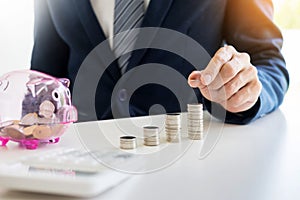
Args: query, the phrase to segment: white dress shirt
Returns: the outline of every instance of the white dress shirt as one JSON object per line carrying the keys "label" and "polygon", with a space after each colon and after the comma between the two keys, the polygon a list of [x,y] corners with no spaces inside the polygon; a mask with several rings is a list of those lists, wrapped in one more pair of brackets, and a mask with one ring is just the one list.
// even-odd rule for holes
{"label": "white dress shirt", "polygon": [[[91,2],[92,7],[99,22],[103,30],[106,37],[109,38],[109,43],[112,48],[113,44],[114,26],[114,11],[115,1],[113,0],[90,0]],[[145,4],[145,10],[147,9],[149,4],[150,0],[144,0]]]}

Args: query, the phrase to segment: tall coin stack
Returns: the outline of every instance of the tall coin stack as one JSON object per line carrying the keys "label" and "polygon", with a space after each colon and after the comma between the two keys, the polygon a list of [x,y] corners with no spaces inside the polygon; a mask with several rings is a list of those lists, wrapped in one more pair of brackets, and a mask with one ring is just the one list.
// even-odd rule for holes
{"label": "tall coin stack", "polygon": [[145,126],[144,128],[143,126],[144,134],[144,145],[149,146],[158,146],[160,144],[159,129],[158,127],[154,126]]}
{"label": "tall coin stack", "polygon": [[203,105],[201,104],[188,104],[187,112],[188,110],[187,119],[188,137],[193,140],[201,140],[203,137]]}
{"label": "tall coin stack", "polygon": [[181,123],[180,114],[176,114],[178,113],[174,114],[167,114],[166,117],[165,126],[166,136],[166,140],[169,142],[174,143],[178,143],[180,141],[181,135],[180,131],[181,129]]}

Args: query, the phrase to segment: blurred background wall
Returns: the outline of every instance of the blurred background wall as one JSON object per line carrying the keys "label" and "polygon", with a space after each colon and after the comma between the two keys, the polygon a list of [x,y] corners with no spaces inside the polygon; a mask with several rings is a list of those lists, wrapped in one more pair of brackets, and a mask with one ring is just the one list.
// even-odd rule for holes
{"label": "blurred background wall", "polygon": [[[26,68],[30,67],[30,57],[33,44],[33,0],[0,0],[0,74],[2,74],[12,70]],[[300,75],[300,69],[299,62],[295,60],[300,56],[297,52],[299,52],[300,44],[300,0],[273,0],[275,7],[275,20],[278,26],[282,29],[285,40],[283,51],[287,61],[287,65],[292,75],[295,73]]]}
{"label": "blurred background wall", "polygon": [[30,58],[33,43],[33,0],[0,0],[0,74],[16,69],[29,68]]}

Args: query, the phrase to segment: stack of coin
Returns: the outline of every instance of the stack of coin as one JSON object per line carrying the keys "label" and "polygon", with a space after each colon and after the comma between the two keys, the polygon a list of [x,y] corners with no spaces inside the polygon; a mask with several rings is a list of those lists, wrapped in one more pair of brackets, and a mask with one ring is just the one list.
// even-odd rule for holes
{"label": "stack of coin", "polygon": [[120,148],[123,149],[129,150],[131,149],[135,149],[136,147],[136,137],[134,136],[121,136],[120,139]]}
{"label": "stack of coin", "polygon": [[203,105],[201,104],[188,104],[188,106],[187,111],[188,109],[187,119],[188,137],[193,140],[201,140],[203,137]]}
{"label": "stack of coin", "polygon": [[166,117],[165,124],[166,138],[168,142],[175,143],[179,142],[181,137],[180,130],[181,132],[181,123],[180,114],[176,114],[178,113],[174,114],[167,114]]}
{"label": "stack of coin", "polygon": [[160,143],[159,132],[159,128],[155,126],[146,126],[143,128],[144,132],[144,145],[149,146],[158,146]]}

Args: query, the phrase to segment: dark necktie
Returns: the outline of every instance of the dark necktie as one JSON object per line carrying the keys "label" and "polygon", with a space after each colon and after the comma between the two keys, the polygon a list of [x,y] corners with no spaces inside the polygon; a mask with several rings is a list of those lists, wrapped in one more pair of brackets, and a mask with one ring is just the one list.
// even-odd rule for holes
{"label": "dark necktie", "polygon": [[[115,35],[121,32],[140,27],[144,16],[144,0],[115,0],[114,21],[114,35]],[[131,55],[130,53],[125,55],[121,56],[126,49],[133,49],[134,44],[137,38],[137,33],[136,35],[130,34],[125,34],[124,36],[118,39],[114,39],[113,44],[113,50],[117,58],[119,58],[118,61],[122,75],[125,72]]]}

